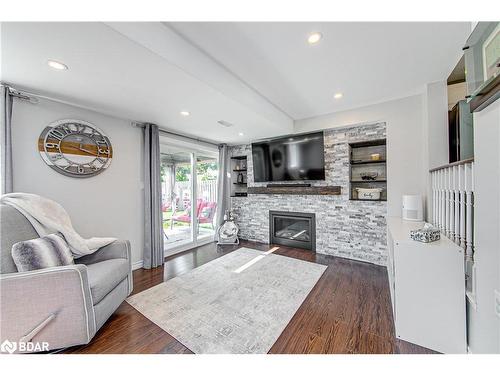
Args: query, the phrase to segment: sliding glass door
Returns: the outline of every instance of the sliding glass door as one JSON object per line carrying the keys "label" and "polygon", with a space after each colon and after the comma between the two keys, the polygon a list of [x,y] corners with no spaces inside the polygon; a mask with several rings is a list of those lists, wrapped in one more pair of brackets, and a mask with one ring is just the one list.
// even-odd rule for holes
{"label": "sliding glass door", "polygon": [[162,202],[164,247],[167,249],[192,242],[193,232],[193,221],[191,215],[191,204],[193,195],[191,178],[192,174],[192,154],[168,145],[161,145],[161,159],[162,195]]}
{"label": "sliding glass door", "polygon": [[215,219],[217,207],[217,188],[218,166],[218,158],[204,153],[197,153],[196,158],[196,184],[197,200],[200,206],[198,210],[197,219],[197,239],[199,240],[209,238],[214,238],[215,230]]}
{"label": "sliding glass door", "polygon": [[215,220],[217,203],[218,156],[215,150],[205,150],[164,142],[160,143],[161,159],[163,231],[164,237],[164,245],[166,256],[213,240],[215,232]]}

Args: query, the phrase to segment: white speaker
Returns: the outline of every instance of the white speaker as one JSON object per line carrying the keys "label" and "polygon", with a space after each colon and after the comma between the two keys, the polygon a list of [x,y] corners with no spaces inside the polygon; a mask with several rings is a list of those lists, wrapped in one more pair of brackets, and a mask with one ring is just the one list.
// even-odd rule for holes
{"label": "white speaker", "polygon": [[402,217],[404,220],[415,221],[423,221],[423,203],[421,195],[404,195],[402,202]]}

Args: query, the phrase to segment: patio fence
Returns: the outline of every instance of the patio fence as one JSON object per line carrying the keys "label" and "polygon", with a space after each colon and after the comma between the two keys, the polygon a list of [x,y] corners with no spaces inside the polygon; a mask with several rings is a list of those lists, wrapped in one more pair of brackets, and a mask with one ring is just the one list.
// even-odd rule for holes
{"label": "patio fence", "polygon": [[[198,184],[198,196],[206,201],[211,202],[216,202],[217,198],[217,180],[200,181],[199,179]],[[177,181],[176,184],[176,193],[182,200],[185,196],[184,192],[190,192],[191,188],[191,183],[188,181]]]}
{"label": "patio fence", "polygon": [[209,180],[207,181],[199,181],[198,184],[198,196],[202,198],[206,201],[212,202],[216,202],[217,200],[217,181],[215,180]]}

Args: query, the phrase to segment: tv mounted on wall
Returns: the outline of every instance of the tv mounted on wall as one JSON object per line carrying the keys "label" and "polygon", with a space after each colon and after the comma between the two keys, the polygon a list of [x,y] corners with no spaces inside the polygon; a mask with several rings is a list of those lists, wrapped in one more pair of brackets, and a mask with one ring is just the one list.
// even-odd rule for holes
{"label": "tv mounted on wall", "polygon": [[252,155],[254,178],[254,182],[292,181],[303,180],[325,180],[324,153],[324,140],[323,131],[314,133],[294,135],[258,142],[252,144]]}

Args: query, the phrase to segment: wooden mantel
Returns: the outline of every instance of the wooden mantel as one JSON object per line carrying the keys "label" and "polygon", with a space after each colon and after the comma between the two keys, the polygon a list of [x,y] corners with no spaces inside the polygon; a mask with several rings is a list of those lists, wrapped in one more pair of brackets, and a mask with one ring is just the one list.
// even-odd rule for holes
{"label": "wooden mantel", "polygon": [[313,186],[309,187],[303,186],[296,186],[292,187],[288,186],[280,187],[282,186],[275,186],[269,187],[263,186],[265,187],[248,187],[248,194],[281,194],[304,195],[341,195],[341,186]]}

